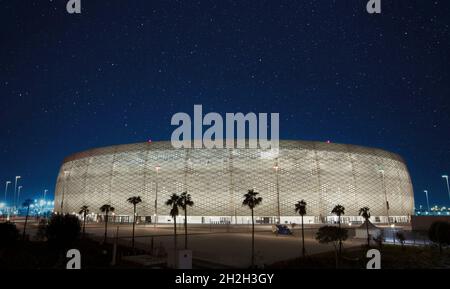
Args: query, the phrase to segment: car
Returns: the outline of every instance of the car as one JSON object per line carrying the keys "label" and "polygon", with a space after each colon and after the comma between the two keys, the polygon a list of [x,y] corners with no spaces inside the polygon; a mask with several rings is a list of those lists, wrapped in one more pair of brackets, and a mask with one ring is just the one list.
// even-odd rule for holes
{"label": "car", "polygon": [[278,224],[273,226],[272,227],[272,232],[277,235],[291,235],[293,234],[291,230],[285,225]]}

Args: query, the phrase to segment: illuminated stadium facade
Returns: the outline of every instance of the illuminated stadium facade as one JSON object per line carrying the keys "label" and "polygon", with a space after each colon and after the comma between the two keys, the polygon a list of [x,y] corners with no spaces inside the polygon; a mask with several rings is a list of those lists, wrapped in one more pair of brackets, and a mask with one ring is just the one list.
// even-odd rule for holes
{"label": "illuminated stadium facade", "polygon": [[294,212],[294,204],[303,198],[307,203],[307,216],[304,223],[332,222],[337,218],[331,214],[332,208],[339,203],[345,207],[343,222],[362,222],[358,214],[359,208],[368,206],[372,215],[371,222],[386,223],[389,215],[391,222],[408,222],[413,210],[413,190],[407,167],[400,156],[383,150],[351,145],[317,142],[280,140],[278,155],[269,150],[243,148],[239,149],[174,149],[170,142],[152,142],[113,146],[89,150],[69,156],[64,160],[58,176],[55,193],[55,212],[77,213],[83,205],[89,206],[92,218],[97,219],[101,205],[110,204],[115,208],[114,220],[119,223],[132,221],[133,207],[126,200],[132,196],[141,196],[142,201],[136,209],[141,222],[162,223],[172,222],[166,202],[171,194],[186,191],[191,194],[195,205],[188,209],[188,223],[245,224],[249,222],[250,210],[242,205],[243,195],[250,189],[255,189],[263,199],[262,204],[255,209],[257,223],[300,223],[300,217]]}

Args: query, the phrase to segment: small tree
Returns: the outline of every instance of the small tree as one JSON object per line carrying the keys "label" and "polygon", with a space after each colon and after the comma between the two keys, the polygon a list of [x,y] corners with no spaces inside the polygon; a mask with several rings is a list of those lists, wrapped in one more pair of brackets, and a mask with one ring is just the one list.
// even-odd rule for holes
{"label": "small tree", "polygon": [[253,189],[249,190],[248,189],[248,193],[244,195],[244,199],[242,204],[243,206],[247,206],[251,210],[252,228],[252,244],[251,259],[251,263],[252,269],[254,266],[254,258],[255,260],[254,251],[254,208],[258,206],[262,201],[262,198],[257,196],[259,193],[254,191]]}
{"label": "small tree", "polygon": [[104,204],[104,205],[100,207],[100,211],[104,213],[105,219],[105,226],[104,239],[104,243],[106,243],[107,239],[107,230],[108,222],[109,212],[114,212],[115,208],[108,204]]}
{"label": "small tree", "polygon": [[27,208],[26,217],[23,230],[22,240],[25,240],[25,236],[26,230],[29,214],[30,207],[33,202],[31,199],[26,199],[22,205]]}
{"label": "small tree", "polygon": [[433,242],[437,244],[438,244],[440,253],[442,253],[442,246],[445,245],[450,245],[450,223],[442,221],[436,221],[431,224],[431,225],[428,232],[429,239]]}
{"label": "small tree", "polygon": [[384,234],[383,231],[380,231],[380,232],[377,236],[372,238],[375,243],[376,243],[380,251],[381,251],[383,243],[384,238]]}
{"label": "small tree", "polygon": [[295,212],[297,212],[301,217],[301,223],[302,241],[302,256],[305,257],[305,249],[304,230],[304,222],[303,218],[306,214],[306,207],[307,203],[303,200],[299,201],[295,204]]}
{"label": "small tree", "polygon": [[366,224],[367,242],[367,246],[370,247],[370,242],[369,225],[371,215],[369,211],[370,210],[368,207],[364,207],[359,209],[359,215],[364,218]]}
{"label": "small tree", "polygon": [[135,227],[137,214],[136,211],[136,205],[142,202],[142,200],[140,196],[134,196],[127,199],[128,202],[133,205],[133,215],[132,234],[132,247],[134,250],[135,244]]}
{"label": "small tree", "polygon": [[327,244],[329,243],[333,243],[335,251],[335,255],[336,267],[338,267],[339,261],[338,261],[340,256],[338,253],[339,244],[340,244],[348,238],[348,230],[333,226],[324,226],[320,228],[316,234],[316,240],[320,241],[318,242]]}
{"label": "small tree", "polygon": [[179,201],[178,199],[179,206],[183,209],[185,217],[184,220],[185,240],[185,249],[187,249],[187,208],[188,206],[191,207],[195,204],[194,203],[191,198],[191,195],[186,192],[183,192],[180,196]]}
{"label": "small tree", "polygon": [[[339,230],[341,227],[341,215],[344,215],[345,213],[345,208],[341,205],[337,204],[333,209],[331,213],[332,213],[338,216],[338,222]],[[339,255],[341,255],[342,247],[342,240],[340,240],[339,243]]]}
{"label": "small tree", "polygon": [[88,206],[84,205],[80,208],[79,214],[82,214],[83,216],[83,229],[82,234],[83,232],[83,238],[85,235],[85,229],[86,221],[86,217],[89,212]]}
{"label": "small tree", "polygon": [[395,236],[400,243],[403,251],[404,248],[404,243],[405,245],[406,238],[403,232],[399,231],[397,231]]}

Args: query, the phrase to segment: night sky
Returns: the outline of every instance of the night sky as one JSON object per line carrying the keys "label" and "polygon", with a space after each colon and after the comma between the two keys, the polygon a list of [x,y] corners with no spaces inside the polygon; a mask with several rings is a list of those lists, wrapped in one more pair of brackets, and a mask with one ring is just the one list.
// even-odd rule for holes
{"label": "night sky", "polygon": [[406,160],[413,180],[417,207],[425,204],[424,189],[430,190],[430,204],[450,205],[442,173],[450,174],[450,1],[382,0],[382,14],[370,16],[365,9],[367,0],[273,1],[250,0],[230,1],[82,0],[82,15],[68,15],[65,9],[67,0],[0,0],[0,137],[0,195],[3,200],[5,182],[20,174],[24,193],[30,197],[40,197],[45,188],[53,193],[59,167],[64,157],[75,152],[99,146],[147,141],[168,140],[174,128],[169,122],[175,112],[193,113],[193,104],[203,104],[203,112],[280,112],[280,138],[339,142],[376,147],[399,153]]}

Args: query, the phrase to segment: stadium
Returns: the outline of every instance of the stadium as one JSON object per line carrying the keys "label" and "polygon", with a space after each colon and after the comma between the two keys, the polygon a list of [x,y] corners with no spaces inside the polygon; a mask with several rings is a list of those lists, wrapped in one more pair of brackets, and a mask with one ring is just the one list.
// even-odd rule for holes
{"label": "stadium", "polygon": [[[256,223],[265,224],[278,223],[300,223],[300,217],[294,211],[295,202],[304,199],[307,203],[307,215],[304,219],[305,223],[325,223],[336,222],[337,217],[330,213],[337,203],[346,207],[342,221],[348,223],[361,223],[362,219],[358,214],[359,209],[366,206],[370,208],[372,223],[409,222],[413,209],[413,188],[406,164],[399,155],[379,149],[352,145],[321,142],[281,140],[278,151],[246,148],[236,149],[222,148],[204,149],[174,149],[170,142],[151,142],[112,146],[93,149],[71,155],[64,160],[57,179],[55,194],[55,212],[77,213],[83,205],[89,206],[90,218],[101,221],[102,216],[99,208],[106,203],[115,208],[113,218],[115,222],[132,222],[133,206],[126,200],[132,196],[140,196],[142,201],[137,207],[138,222],[155,223],[170,223],[172,219],[169,214],[170,208],[164,204],[171,194],[186,191],[190,193],[195,204],[188,208],[188,222],[202,224],[247,224],[251,221],[249,208],[242,206],[243,195],[250,189],[256,190],[264,200],[255,210]],[[180,212],[180,221],[185,216]]]}

